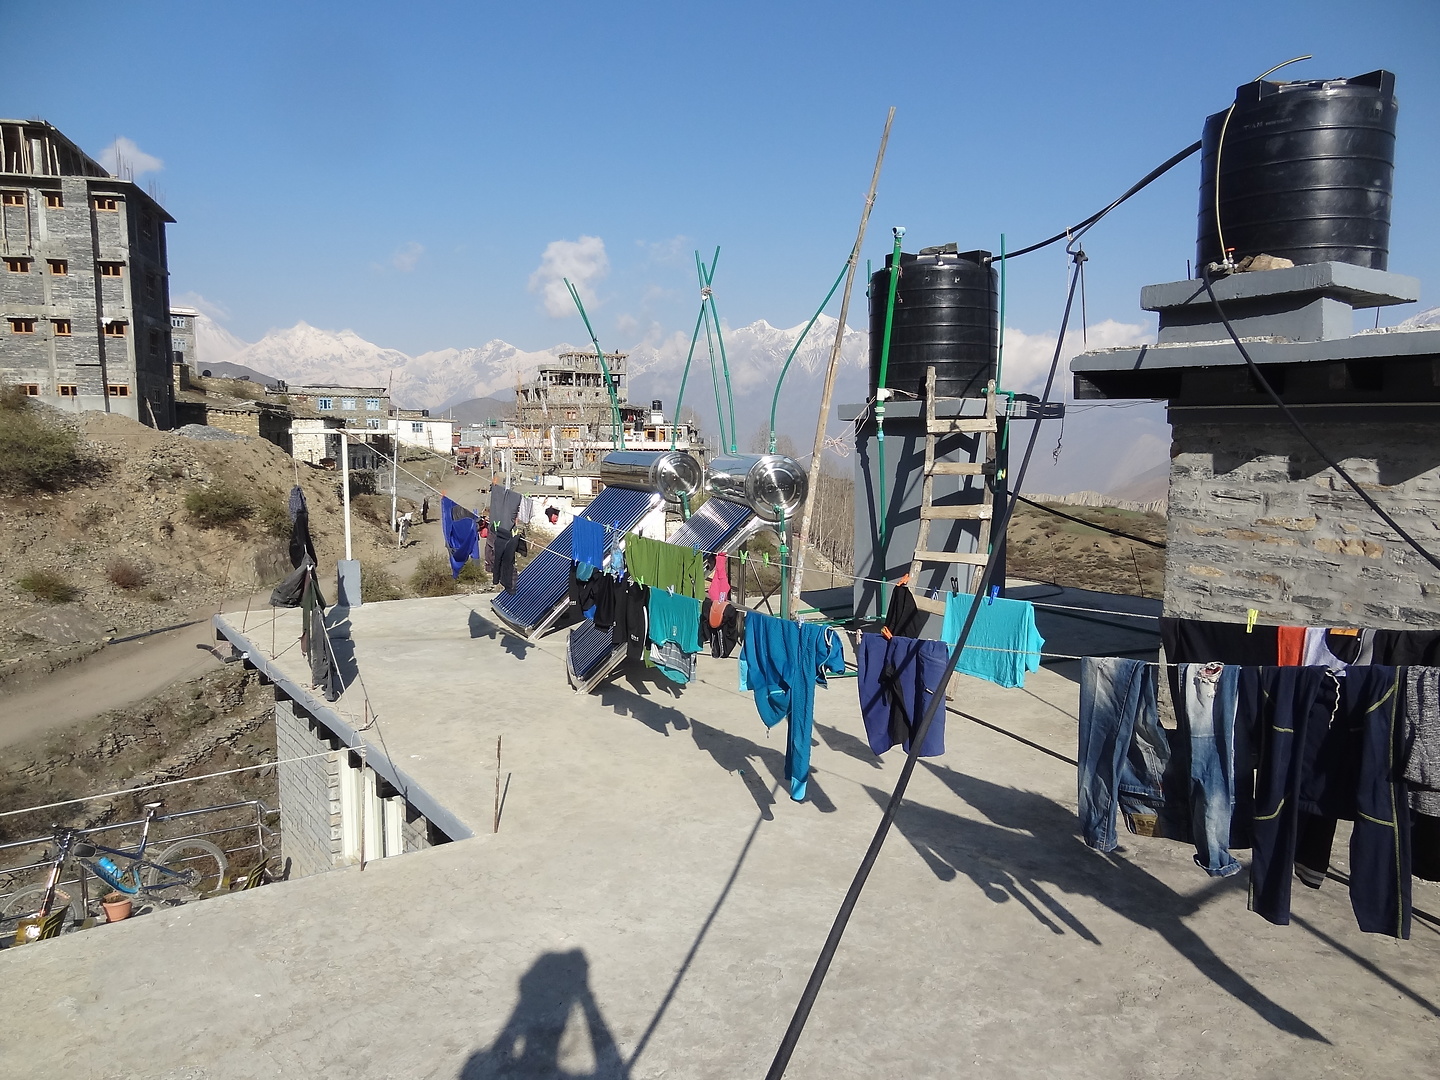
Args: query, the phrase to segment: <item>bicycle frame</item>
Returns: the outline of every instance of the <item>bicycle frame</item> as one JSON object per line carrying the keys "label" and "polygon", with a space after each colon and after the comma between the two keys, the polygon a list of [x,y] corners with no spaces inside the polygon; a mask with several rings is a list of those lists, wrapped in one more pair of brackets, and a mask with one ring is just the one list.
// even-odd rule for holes
{"label": "bicycle frame", "polygon": [[[184,874],[143,858],[148,846],[151,823],[160,804],[146,806],[146,813],[138,846],[131,851],[78,840],[78,830],[66,828],[54,831],[57,851],[48,880],[41,914],[48,915],[51,910],[66,859],[71,858],[81,866],[80,883],[82,904],[88,904],[85,874],[86,869],[111,889],[130,896],[163,886],[143,886],[140,873],[141,867],[153,869],[170,878],[183,879]],[[112,874],[99,864],[97,853],[117,856],[129,863],[117,874]],[[134,883],[129,885],[123,880],[128,871]]]}

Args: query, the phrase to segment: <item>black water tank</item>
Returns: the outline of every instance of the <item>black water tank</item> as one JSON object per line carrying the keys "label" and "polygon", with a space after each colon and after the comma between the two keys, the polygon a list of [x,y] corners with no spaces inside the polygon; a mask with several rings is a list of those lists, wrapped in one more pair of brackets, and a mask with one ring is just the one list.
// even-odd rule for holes
{"label": "black water tank", "polygon": [[[939,397],[980,396],[995,373],[998,332],[998,274],[987,251],[957,252],[954,244],[943,248],[923,250],[919,255],[902,253],[891,339],[886,386],[923,396],[927,365],[936,367],[936,392]],[[878,385],[885,328],[891,258],[887,255],[886,266],[870,277],[870,389],[872,397]]]}
{"label": "black water tank", "polygon": [[1233,248],[1235,260],[1260,253],[1287,258],[1298,264],[1336,260],[1382,270],[1387,269],[1397,105],[1392,73],[1382,70],[1348,79],[1298,82],[1252,82],[1238,88],[1228,124],[1225,111],[1206,118],[1202,141],[1200,204],[1197,235],[1198,265],[1221,261],[1215,206],[1216,156],[1219,149],[1220,221],[1226,247]]}

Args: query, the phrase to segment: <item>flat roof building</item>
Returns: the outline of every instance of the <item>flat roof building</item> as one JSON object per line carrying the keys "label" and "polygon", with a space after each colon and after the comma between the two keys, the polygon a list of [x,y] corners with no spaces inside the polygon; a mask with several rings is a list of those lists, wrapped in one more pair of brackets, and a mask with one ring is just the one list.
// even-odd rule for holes
{"label": "flat roof building", "polygon": [[27,393],[60,409],[116,412],[160,429],[173,426],[172,355],[165,225],[175,221],[157,201],[134,183],[111,175],[48,122],[0,119],[0,370],[1,376],[24,387]]}

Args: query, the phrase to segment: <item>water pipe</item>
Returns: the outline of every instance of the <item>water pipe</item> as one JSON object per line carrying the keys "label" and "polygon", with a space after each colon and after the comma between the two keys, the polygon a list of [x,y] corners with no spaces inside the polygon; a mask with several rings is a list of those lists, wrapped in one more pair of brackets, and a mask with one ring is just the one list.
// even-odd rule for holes
{"label": "water pipe", "polygon": [[790,608],[789,569],[788,561],[789,549],[787,541],[788,530],[783,508],[777,504],[775,508],[777,516],[776,530],[779,541],[779,555],[781,579],[780,586],[780,618],[788,620]]}
{"label": "water pipe", "polygon": [[718,260],[721,249],[717,246],[710,270],[705,276],[704,284],[717,339],[720,349],[721,365],[724,377],[727,398],[729,406],[730,432],[729,452],[733,455],[738,452],[736,441],[736,425],[733,398],[733,392],[721,327],[713,295],[713,277],[714,267]]}
{"label": "water pipe", "polygon": [[[697,320],[683,373],[676,405],[674,418],[675,424],[672,428],[672,450],[676,449],[678,436],[678,427],[688,375],[701,328],[701,323],[706,311],[704,295],[702,289],[701,306],[700,311],[697,315]],[[711,270],[713,274],[714,265],[712,262]]]}
{"label": "water pipe", "polygon": [[1001,385],[1001,372],[1002,368],[1005,325],[1006,283],[1006,241],[1005,234],[1001,234],[1000,239],[999,303],[999,319],[997,349],[997,359],[995,381],[997,388]]}
{"label": "water pipe", "polygon": [[789,353],[778,378],[772,402],[768,448],[771,453],[776,452],[777,441],[776,430],[776,418],[780,391],[789,368],[801,345],[836,291],[848,270],[848,262],[842,266],[840,273],[820,306],[807,324]]}
{"label": "water pipe", "polygon": [[722,452],[729,442],[727,437],[719,386],[719,378],[714,362],[714,342],[711,334],[710,315],[708,307],[702,305],[707,341],[711,362],[712,385],[714,390],[717,410],[717,422],[719,426],[720,442]]}
{"label": "water pipe", "polygon": [[615,387],[604,355],[577,290],[567,277],[564,281],[576,305],[597,352],[597,356],[610,401],[612,417],[612,435],[617,450],[624,449],[623,432]]}
{"label": "water pipe", "polygon": [[[897,226],[892,229],[894,240],[889,277],[885,325],[882,343],[881,361],[876,392],[877,449],[879,482],[879,536],[880,578],[886,579],[888,567],[886,556],[888,534],[884,431],[885,395],[893,322],[893,316],[900,273],[902,239],[906,231],[904,227]],[[880,606],[883,611],[886,603],[885,587],[881,584]]]}

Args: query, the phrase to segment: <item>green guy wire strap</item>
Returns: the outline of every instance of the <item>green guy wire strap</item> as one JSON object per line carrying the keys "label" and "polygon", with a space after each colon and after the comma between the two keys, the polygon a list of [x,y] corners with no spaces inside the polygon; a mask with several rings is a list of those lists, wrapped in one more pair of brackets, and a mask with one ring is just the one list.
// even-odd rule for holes
{"label": "green guy wire strap", "polygon": [[706,311],[703,302],[697,317],[696,326],[692,335],[692,340],[682,374],[678,395],[675,407],[674,422],[672,429],[672,450],[676,449],[678,437],[678,427],[681,421],[681,413],[688,376],[701,327],[701,323]]}
{"label": "green guy wire strap", "polygon": [[567,279],[563,279],[581,315],[595,348],[610,402],[612,417],[612,436],[617,450],[623,449],[623,431],[616,392],[605,357],[576,288]]}
{"label": "green guy wire strap", "polygon": [[708,298],[712,320],[714,324],[716,337],[720,350],[721,363],[729,408],[730,430],[729,452],[733,455],[737,452],[736,438],[737,436],[731,380],[721,326],[713,295],[713,278],[714,268],[718,261],[721,249],[717,246],[710,270],[705,276],[704,286],[709,290]]}
{"label": "green guy wire strap", "polygon": [[771,453],[776,452],[776,418],[780,391],[789,368],[801,345],[839,286],[849,268],[848,262],[842,266],[840,273],[820,306],[807,324],[788,355],[778,378],[772,402],[768,448]]}

